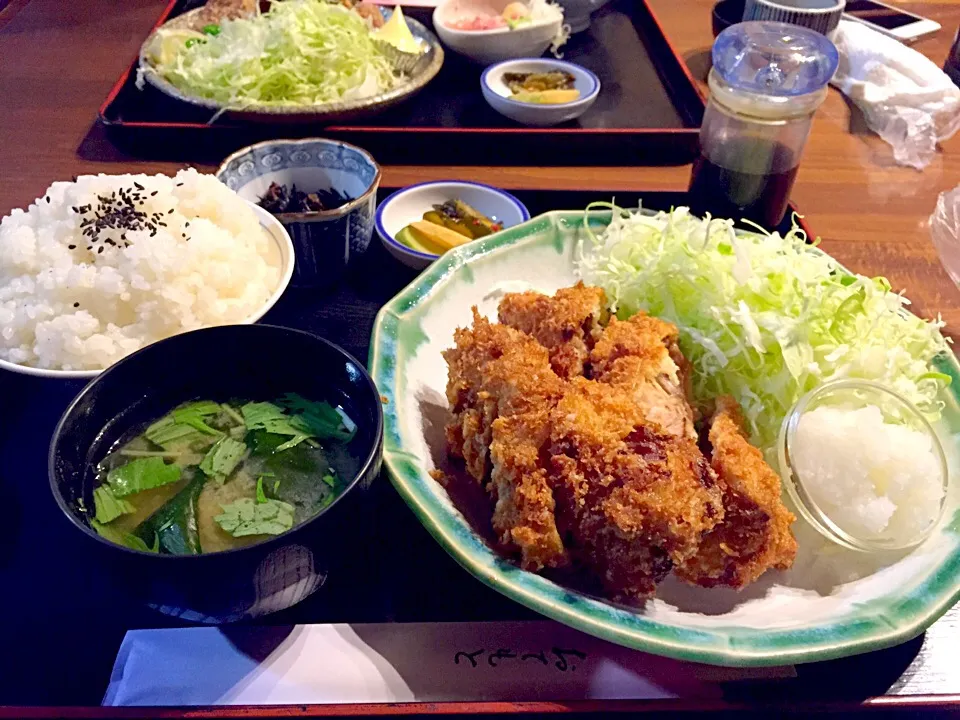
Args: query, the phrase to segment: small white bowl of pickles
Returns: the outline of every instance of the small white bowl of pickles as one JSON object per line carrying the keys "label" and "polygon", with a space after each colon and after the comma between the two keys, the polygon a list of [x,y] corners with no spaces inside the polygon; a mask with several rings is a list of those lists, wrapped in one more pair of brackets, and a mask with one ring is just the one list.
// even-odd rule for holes
{"label": "small white bowl of pickles", "polygon": [[424,269],[448,250],[529,220],[531,215],[522,202],[508,192],[485,184],[463,181],[435,181],[413,185],[397,191],[384,200],[376,211],[375,224],[376,230],[386,250],[399,261],[413,269]]}
{"label": "small white bowl of pickles", "polygon": [[573,63],[549,59],[521,59],[502,62],[488,67],[481,76],[481,90],[486,101],[495,111],[523,125],[547,127],[570,121],[580,117],[594,104],[600,92],[601,84],[599,78],[589,70]]}

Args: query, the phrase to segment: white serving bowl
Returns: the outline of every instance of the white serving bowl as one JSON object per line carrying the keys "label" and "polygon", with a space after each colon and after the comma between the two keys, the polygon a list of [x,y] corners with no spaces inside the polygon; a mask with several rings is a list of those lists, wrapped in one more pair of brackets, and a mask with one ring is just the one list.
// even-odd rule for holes
{"label": "white serving bowl", "polygon": [[[488,104],[499,113],[515,121],[526,125],[546,127],[576,119],[585,113],[594,103],[599,94],[601,85],[598,76],[577,64],[557,60],[528,58],[502,62],[491,66],[484,71],[480,81],[482,93]],[[574,76],[576,89],[580,91],[580,98],[573,102],[558,104],[541,104],[521,102],[511,99],[511,91],[503,79],[504,74],[511,72],[546,72],[552,70],[563,70]]]}
{"label": "white serving bowl", "polygon": [[[261,226],[275,243],[280,259],[280,276],[277,286],[264,305],[239,324],[253,324],[263,317],[278,301],[290,283],[294,268],[294,250],[291,238],[282,224],[271,214],[253,203],[249,203],[257,216]],[[62,370],[39,368],[17,364],[0,359],[0,370],[6,370],[25,375],[55,379],[92,379],[101,373],[104,369],[90,370]]]}
{"label": "white serving bowl", "polygon": [[375,228],[386,250],[403,264],[415,269],[424,269],[441,256],[412,249],[395,239],[397,233],[411,223],[422,219],[423,214],[435,205],[454,199],[460,199],[484,215],[503,224],[505,229],[522,223],[530,219],[530,213],[518,199],[508,192],[485,184],[463,181],[436,181],[413,185],[393,193],[380,204],[375,214]]}
{"label": "white serving bowl", "polygon": [[515,29],[505,28],[473,31],[459,30],[450,27],[449,23],[461,18],[477,16],[488,9],[500,13],[512,0],[443,0],[434,10],[432,18],[434,27],[442,42],[452,50],[483,64],[489,64],[515,58],[540,56],[551,44],[560,31],[563,24],[563,14],[559,11],[555,20],[522,26]]}

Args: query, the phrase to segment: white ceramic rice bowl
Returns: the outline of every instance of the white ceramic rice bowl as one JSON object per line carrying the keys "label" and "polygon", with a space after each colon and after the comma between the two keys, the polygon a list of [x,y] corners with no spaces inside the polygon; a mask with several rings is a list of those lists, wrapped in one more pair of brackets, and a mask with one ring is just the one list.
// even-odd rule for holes
{"label": "white ceramic rice bowl", "polygon": [[[258,218],[261,227],[275,243],[280,259],[280,277],[276,287],[268,299],[260,308],[245,319],[241,324],[253,324],[263,317],[278,301],[289,285],[294,269],[294,251],[291,239],[285,228],[274,216],[253,203],[249,203]],[[92,379],[105,369],[93,370],[61,370],[26,366],[0,359],[0,369],[30,376],[54,379]]]}

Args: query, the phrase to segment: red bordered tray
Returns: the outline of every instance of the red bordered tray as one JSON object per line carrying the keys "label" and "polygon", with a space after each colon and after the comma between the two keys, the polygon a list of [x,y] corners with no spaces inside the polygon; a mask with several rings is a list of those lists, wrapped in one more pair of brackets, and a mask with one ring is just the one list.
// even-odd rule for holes
{"label": "red bordered tray", "polygon": [[[383,164],[615,165],[685,164],[694,158],[704,103],[690,72],[669,41],[645,0],[613,0],[595,15],[590,30],[573,36],[564,48],[564,59],[591,69],[602,80],[601,94],[594,105],[582,118],[554,128],[527,128],[500,116],[486,104],[479,90],[481,68],[448,51],[442,72],[419,95],[375,118],[327,127],[315,125],[248,124],[222,119],[209,124],[210,113],[173,100],[151,87],[136,89],[136,60],[120,78],[100,108],[99,119],[114,142],[130,153],[195,161],[216,161],[241,146],[264,139],[322,135],[348,140],[369,149]],[[172,0],[158,20],[157,25],[200,4],[202,0]],[[412,7],[407,13],[432,28],[429,11]]]}

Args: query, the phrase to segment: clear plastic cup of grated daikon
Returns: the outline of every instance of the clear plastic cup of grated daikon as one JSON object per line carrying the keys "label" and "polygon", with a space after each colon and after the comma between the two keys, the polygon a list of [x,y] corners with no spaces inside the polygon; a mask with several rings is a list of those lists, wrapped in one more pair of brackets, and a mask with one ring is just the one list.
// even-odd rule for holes
{"label": "clear plastic cup of grated daikon", "polygon": [[949,468],[937,432],[917,408],[890,388],[870,380],[846,379],[823,384],[800,399],[784,419],[779,436],[778,454],[781,476],[798,512],[825,537],[842,546],[865,552],[900,550],[914,547],[930,536],[944,512]]}

